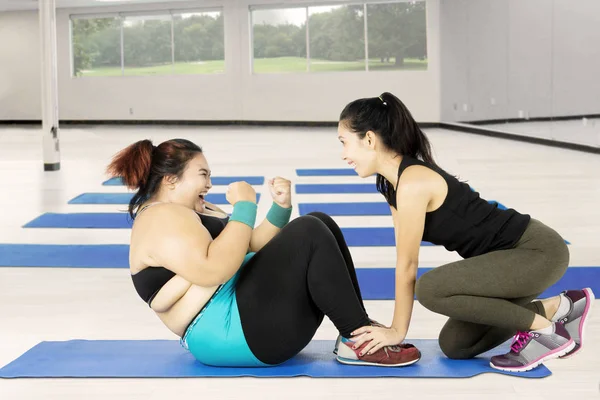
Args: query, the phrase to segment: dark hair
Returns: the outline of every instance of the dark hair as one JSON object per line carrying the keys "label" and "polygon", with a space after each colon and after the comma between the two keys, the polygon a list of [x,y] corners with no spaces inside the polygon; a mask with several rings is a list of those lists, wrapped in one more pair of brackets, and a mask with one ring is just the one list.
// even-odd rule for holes
{"label": "dark hair", "polygon": [[[438,167],[433,158],[429,141],[416,122],[410,112],[400,99],[390,93],[386,92],[379,97],[358,99],[348,104],[341,113],[339,120],[362,139],[368,131],[372,131],[379,136],[386,147],[400,155],[419,159],[433,166]],[[383,194],[389,204],[396,206],[396,194],[392,183],[378,173],[377,178],[377,190]]]}
{"label": "dark hair", "polygon": [[189,161],[198,153],[202,153],[202,148],[187,139],[173,139],[163,142],[158,146],[154,146],[151,140],[146,139],[135,143],[117,153],[107,168],[107,173],[113,177],[120,177],[125,185],[130,189],[138,189],[130,201],[128,210],[131,218],[135,218],[134,211],[156,193],[164,176],[172,176],[181,177]]}

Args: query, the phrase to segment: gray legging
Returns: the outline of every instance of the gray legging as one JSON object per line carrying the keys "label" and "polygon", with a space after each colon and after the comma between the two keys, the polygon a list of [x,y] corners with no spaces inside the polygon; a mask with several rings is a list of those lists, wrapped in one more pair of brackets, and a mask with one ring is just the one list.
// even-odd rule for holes
{"label": "gray legging", "polygon": [[474,357],[498,346],[513,336],[516,332],[529,330],[536,313],[545,317],[544,309],[540,301],[533,301],[563,276],[569,264],[569,250],[563,239],[558,233],[535,219],[531,219],[526,231],[513,249],[495,251],[438,267],[424,274],[418,279],[415,290],[417,298],[423,306],[434,312],[450,317],[439,334],[439,346],[446,356],[455,359],[465,359]]}

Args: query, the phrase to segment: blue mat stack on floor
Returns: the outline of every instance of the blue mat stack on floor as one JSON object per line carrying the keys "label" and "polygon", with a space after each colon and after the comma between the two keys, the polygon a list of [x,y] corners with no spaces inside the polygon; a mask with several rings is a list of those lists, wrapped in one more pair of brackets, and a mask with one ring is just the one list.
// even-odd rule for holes
{"label": "blue mat stack on floor", "polygon": [[[129,268],[128,256],[129,252],[129,246],[124,244],[76,245],[20,244],[0,244],[0,267],[10,267],[15,266],[24,267],[65,268]],[[364,300],[394,300],[394,266],[390,264],[389,268],[357,268],[357,275]],[[590,287],[596,292],[600,293],[600,266],[580,267],[571,266],[558,282],[543,293],[542,297],[554,296],[564,290],[573,288]],[[430,270],[430,268],[419,268],[417,277]]]}
{"label": "blue mat stack on floor", "polygon": [[[258,377],[286,377],[303,376],[333,378],[382,377],[463,378],[485,373],[496,373],[529,378],[541,378],[552,374],[544,365],[527,373],[514,374],[493,369],[489,366],[489,353],[472,360],[448,360],[441,352],[436,340],[408,340],[422,350],[423,357],[417,364],[404,368],[385,368],[348,366],[337,363],[332,353],[333,342],[314,340],[300,354],[284,364],[269,368],[216,368],[200,364],[175,341],[154,340],[122,341],[101,341],[73,340],[62,342],[42,342],[11,363],[0,369],[0,378],[58,378],[62,377],[81,378],[138,378],[231,377],[247,376]],[[89,268],[128,268],[129,245],[123,244],[0,244],[0,267]],[[313,211],[320,211],[335,217],[341,216],[358,218],[391,215],[386,202],[360,202],[360,196],[378,193],[374,183],[300,183],[295,185],[299,214],[304,215]],[[46,213],[25,224],[23,228],[106,229],[130,229],[132,221],[126,212],[81,212],[77,213]],[[357,268],[357,276],[364,300],[394,300],[394,265],[387,268]],[[390,247],[395,245],[393,226],[390,218],[389,226],[376,227],[354,226],[343,226],[342,231],[349,247]],[[555,295],[568,288],[587,286],[600,293],[600,267],[570,267],[563,278],[544,293],[543,297]],[[132,193],[84,193],[71,200],[68,204],[128,204]],[[351,177],[357,175],[353,169],[298,169],[297,173],[299,177],[325,176]],[[233,181],[244,180],[253,185],[264,185],[264,177],[214,177],[212,185],[227,185]],[[328,195],[328,202],[319,203],[302,201],[302,195]],[[218,205],[228,204],[224,194],[208,194],[207,200]],[[123,186],[121,179],[103,181],[102,186]],[[330,201],[343,196],[353,195],[353,202]],[[432,269],[419,268],[417,278]],[[503,353],[504,349],[495,349],[494,354]],[[493,202],[500,208],[505,209],[504,204]],[[422,242],[422,246],[433,246],[427,242]]]}
{"label": "blue mat stack on floor", "polygon": [[[128,268],[129,246],[124,244],[79,245],[59,244],[0,244],[0,267],[99,268]],[[107,213],[82,212],[78,213],[46,213],[25,224],[24,228],[32,229],[47,228],[82,229],[130,229],[132,222],[127,212],[117,212]],[[302,196],[306,193],[300,193],[296,198],[299,204],[299,214],[304,215],[313,211],[321,211],[333,216],[350,216],[358,218],[377,215],[389,215],[389,206],[383,202],[347,202],[303,203]],[[391,247],[395,245],[394,232],[391,219],[388,226],[378,227],[343,227],[342,231],[349,247]],[[393,281],[393,265],[388,268],[374,269],[358,269],[359,280],[366,299],[394,299]],[[564,278],[548,291],[545,295],[553,295],[567,288],[589,286],[591,282],[600,282],[600,267],[570,267]],[[300,184],[301,190],[311,194],[328,194],[332,197],[358,192],[356,198],[362,193],[371,193],[375,189],[375,184]],[[132,193],[85,193],[70,201],[71,204],[127,204]],[[314,169],[312,170],[298,170],[298,176],[357,176],[352,169],[334,169],[326,170]],[[264,177],[214,177],[213,182],[225,185],[233,181],[242,180],[257,184],[264,183]],[[217,204],[226,204],[225,194],[210,194],[208,200]],[[117,186],[123,183],[115,179],[103,182],[107,186]],[[421,246],[434,246],[430,243],[423,241]],[[420,268],[419,274],[426,272],[428,268]],[[503,204],[497,203],[499,208],[506,208]],[[600,293],[600,283],[596,289]]]}

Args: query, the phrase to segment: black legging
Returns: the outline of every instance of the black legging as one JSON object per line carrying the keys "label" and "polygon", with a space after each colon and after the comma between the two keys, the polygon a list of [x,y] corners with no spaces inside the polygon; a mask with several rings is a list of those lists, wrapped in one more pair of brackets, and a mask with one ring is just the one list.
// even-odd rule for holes
{"label": "black legging", "polygon": [[326,214],[314,212],[291,221],[248,262],[240,273],[236,288],[236,295],[243,331],[250,349],[259,360],[267,364],[278,364],[289,359],[301,351],[313,338],[326,314],[343,336],[348,337],[353,330],[369,324],[369,319],[364,307],[350,253],[340,230],[336,223]]}

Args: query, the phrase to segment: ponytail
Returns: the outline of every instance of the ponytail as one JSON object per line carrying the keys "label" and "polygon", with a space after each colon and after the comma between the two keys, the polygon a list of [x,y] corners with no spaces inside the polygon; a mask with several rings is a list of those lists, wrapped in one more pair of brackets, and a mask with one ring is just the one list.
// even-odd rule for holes
{"label": "ponytail", "polygon": [[[432,155],[431,146],[428,139],[417,123],[408,109],[400,99],[390,93],[386,92],[379,96],[387,109],[387,128],[386,132],[389,138],[389,148],[402,155],[407,155],[415,159],[419,159],[429,164],[437,167]],[[388,144],[384,139],[384,144]]]}
{"label": "ponytail", "polygon": [[112,161],[107,168],[107,173],[112,176],[116,177],[120,177],[124,184],[130,189],[137,189],[141,187],[146,183],[151,171],[152,155],[154,147],[151,141],[146,139],[135,143],[122,150],[114,156]]}

